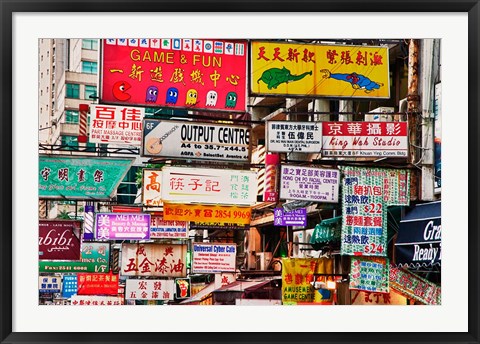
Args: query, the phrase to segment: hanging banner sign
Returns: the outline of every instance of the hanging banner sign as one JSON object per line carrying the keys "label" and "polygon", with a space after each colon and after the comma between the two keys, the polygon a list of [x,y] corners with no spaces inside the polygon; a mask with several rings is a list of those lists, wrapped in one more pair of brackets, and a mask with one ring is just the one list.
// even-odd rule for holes
{"label": "hanging banner sign", "polygon": [[165,220],[176,221],[191,221],[207,223],[211,224],[224,223],[238,225],[249,225],[251,218],[251,207],[224,206],[191,204],[184,204],[164,203],[164,213],[163,215]]}
{"label": "hanging banner sign", "polygon": [[193,243],[192,273],[207,273],[230,272],[236,272],[236,244],[223,244],[201,243]]}
{"label": "hanging banner sign", "polygon": [[117,295],[119,286],[119,276],[109,273],[105,274],[101,273],[80,273],[77,275],[78,279],[78,295]]}
{"label": "hanging banner sign", "polygon": [[61,277],[55,276],[40,276],[39,279],[39,292],[42,293],[58,293],[61,291],[62,285],[61,281]]}
{"label": "hanging banner sign", "polygon": [[232,223],[225,223],[217,222],[213,223],[203,222],[189,222],[189,226],[190,230],[248,230],[250,229],[250,224],[240,225]]}
{"label": "hanging banner sign", "polygon": [[388,47],[372,46],[329,45],[254,41],[251,44],[251,69],[252,73],[250,87],[252,93],[263,95],[287,95],[364,98],[390,98],[389,73],[389,56]]}
{"label": "hanging banner sign", "polygon": [[142,300],[173,300],[175,291],[175,284],[174,280],[144,279],[127,279],[125,289],[125,299]]}
{"label": "hanging banner sign", "polygon": [[307,223],[307,213],[306,208],[296,209],[289,212],[285,212],[283,208],[274,208],[274,226],[301,226],[305,227]]}
{"label": "hanging banner sign", "polygon": [[162,170],[151,170],[145,169],[141,172],[143,173],[142,182],[142,202],[144,206],[151,207],[162,207],[163,203],[161,194]]}
{"label": "hanging banner sign", "polygon": [[314,122],[302,122],[280,121],[268,121],[266,127],[266,134],[267,150],[271,152],[288,153],[294,152],[305,153],[319,153],[322,148],[322,126]]}
{"label": "hanging banner sign", "polygon": [[185,299],[191,297],[191,282],[190,278],[179,278],[175,279],[175,298],[178,299]]}
{"label": "hanging banner sign", "polygon": [[123,305],[124,303],[124,299],[122,295],[122,297],[116,296],[99,296],[77,295],[73,295],[71,299],[71,305],[76,306],[102,306]]}
{"label": "hanging banner sign", "polygon": [[96,213],[95,230],[96,240],[144,240],[150,238],[150,214],[138,213]]}
{"label": "hanging banner sign", "polygon": [[186,267],[187,245],[167,244],[122,244],[121,275],[126,276],[151,276],[174,277],[186,277]]}
{"label": "hanging banner sign", "polygon": [[135,146],[141,146],[142,138],[142,122],[145,112],[145,108],[137,108],[121,106],[103,105],[91,105],[89,133],[89,142],[102,143],[111,143]]}
{"label": "hanging banner sign", "polygon": [[247,162],[250,158],[250,127],[246,126],[194,122],[190,123],[186,122],[162,120],[146,119],[144,122],[142,155],[149,157],[166,157],[190,159],[200,159],[230,161]]}
{"label": "hanging banner sign", "polygon": [[39,272],[75,273],[80,272],[100,272],[104,273],[109,271],[110,243],[83,242],[81,246],[81,261],[39,261]]}
{"label": "hanging banner sign", "polygon": [[369,157],[404,158],[408,157],[408,131],[407,122],[322,122],[323,129],[322,146],[321,152],[324,157],[330,157],[337,156],[346,158]]}
{"label": "hanging banner sign", "polygon": [[257,197],[257,177],[256,172],[248,170],[235,170],[200,168],[164,167],[162,170],[162,198],[164,202],[198,203],[211,204],[242,205],[255,205]]}
{"label": "hanging banner sign", "polygon": [[150,239],[171,238],[181,238],[188,239],[187,221],[175,221],[165,220],[162,215],[151,215],[150,232]]}
{"label": "hanging banner sign", "polygon": [[371,258],[351,257],[351,267],[349,288],[351,289],[382,293],[389,293],[389,262],[387,258]]}
{"label": "hanging banner sign", "polygon": [[368,292],[355,290],[351,292],[351,305],[370,305],[368,306],[377,305],[383,306],[388,305],[408,305],[408,299],[397,292],[393,291],[393,285],[389,293]]}
{"label": "hanging banner sign", "polygon": [[340,174],[338,170],[315,168],[311,167],[293,166],[285,166],[281,166],[280,191],[280,199],[298,200],[319,202],[332,203],[337,203],[340,178]]}
{"label": "hanging banner sign", "polygon": [[68,220],[45,220],[39,219],[39,260],[80,260],[81,231],[82,223],[81,221]]}
{"label": "hanging banner sign", "polygon": [[244,40],[174,39],[104,39],[102,43],[101,66],[101,103],[128,104],[156,107],[173,107],[182,108],[244,112],[246,108],[246,91],[248,42]]}
{"label": "hanging banner sign", "polygon": [[95,200],[109,200],[114,194],[118,186],[125,176],[134,162],[135,158],[100,158],[78,157],[50,156],[40,156],[39,161],[39,198],[84,199],[88,201]]}
{"label": "hanging banner sign", "polygon": [[67,275],[63,275],[62,292],[62,297],[67,298],[71,298],[72,295],[76,295],[78,290],[77,277],[76,275],[71,276]]}
{"label": "hanging banner sign", "polygon": [[389,278],[391,288],[396,290],[406,297],[411,298],[428,305],[441,305],[441,287],[408,271],[391,266]]}
{"label": "hanging banner sign", "polygon": [[[265,162],[264,187],[263,198],[264,202],[278,202],[278,182],[277,182],[279,171],[278,173],[280,158],[280,154],[276,153],[265,153]],[[261,181],[260,177],[259,177],[258,184],[261,185]],[[259,172],[259,176],[261,175],[261,172]]]}

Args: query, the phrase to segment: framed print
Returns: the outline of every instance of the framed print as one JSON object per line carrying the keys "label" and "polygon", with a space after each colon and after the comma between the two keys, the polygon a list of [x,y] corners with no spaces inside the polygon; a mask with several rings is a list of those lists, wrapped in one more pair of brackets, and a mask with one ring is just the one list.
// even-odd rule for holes
{"label": "framed print", "polygon": [[[388,1],[212,2],[91,2],[84,3],[1,0],[2,20],[0,90],[2,109],[0,270],[0,343],[43,342],[111,343],[284,342],[433,342],[478,343],[478,186],[479,1],[425,1],[414,4]],[[59,228],[74,222],[78,224],[74,240]],[[265,155],[276,153],[276,164],[266,164]],[[156,204],[148,204],[146,192],[155,193]],[[39,232],[39,222],[49,221],[48,231]],[[280,196],[264,201],[266,189]]]}

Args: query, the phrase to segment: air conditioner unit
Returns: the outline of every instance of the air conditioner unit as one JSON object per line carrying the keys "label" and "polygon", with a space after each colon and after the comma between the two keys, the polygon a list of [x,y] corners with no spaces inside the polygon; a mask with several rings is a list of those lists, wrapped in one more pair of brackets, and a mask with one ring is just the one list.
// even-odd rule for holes
{"label": "air conditioner unit", "polygon": [[365,115],[365,121],[380,121],[384,122],[393,120],[393,116],[391,115],[387,115],[394,112],[394,108],[392,107],[379,107],[375,109],[368,112],[369,113]]}
{"label": "air conditioner unit", "polygon": [[304,258],[304,252],[306,252],[300,249],[305,248],[303,244],[305,235],[303,230],[299,231],[297,231],[293,232],[293,258]]}
{"label": "air conditioner unit", "polygon": [[256,253],[256,270],[266,270],[269,265],[271,260],[272,260],[272,252],[260,252]]}

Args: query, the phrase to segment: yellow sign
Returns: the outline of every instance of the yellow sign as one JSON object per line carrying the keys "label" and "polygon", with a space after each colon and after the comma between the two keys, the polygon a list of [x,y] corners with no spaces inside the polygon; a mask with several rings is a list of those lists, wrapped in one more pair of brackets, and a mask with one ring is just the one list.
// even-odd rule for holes
{"label": "yellow sign", "polygon": [[317,278],[316,274],[333,274],[333,259],[327,258],[282,258],[282,304],[287,305],[293,305],[299,303],[312,303],[318,301],[312,284]]}
{"label": "yellow sign", "polygon": [[372,98],[389,98],[389,56],[387,47],[307,44],[253,41],[251,52],[251,68],[252,72],[251,83],[251,92],[255,94],[339,97]]}
{"label": "yellow sign", "polygon": [[245,225],[250,224],[251,215],[251,211],[250,207],[226,206],[206,205],[182,204],[164,203],[164,220],[189,221],[211,223],[223,223]]}

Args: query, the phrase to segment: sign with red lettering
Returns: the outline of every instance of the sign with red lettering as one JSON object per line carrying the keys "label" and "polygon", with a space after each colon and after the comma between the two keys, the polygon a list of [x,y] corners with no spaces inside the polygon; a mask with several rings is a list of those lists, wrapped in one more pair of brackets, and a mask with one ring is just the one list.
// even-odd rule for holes
{"label": "sign with red lettering", "polygon": [[72,260],[76,261],[80,260],[80,246],[81,242],[80,235],[82,222],[71,220],[39,220],[39,260]]}
{"label": "sign with red lettering", "polygon": [[322,122],[322,127],[323,137],[322,155],[326,157],[337,156],[346,158],[353,157],[373,157],[406,158],[408,155],[408,133],[407,122]]}
{"label": "sign with red lettering", "polygon": [[73,295],[71,298],[71,306],[102,306],[123,305],[124,303],[124,298],[119,296],[99,296],[77,295]]}
{"label": "sign with red lettering", "polygon": [[145,108],[138,108],[121,106],[103,105],[91,105],[89,133],[89,142],[102,143],[110,143],[125,144],[135,146],[141,146],[142,138],[142,122],[145,112]]}
{"label": "sign with red lettering", "polygon": [[77,278],[78,291],[77,295],[118,295],[119,281],[119,276],[114,274],[108,273],[78,273]]}
{"label": "sign with red lettering", "polygon": [[126,279],[125,296],[126,299],[141,300],[174,300],[175,286],[174,280],[167,280],[151,279],[147,280],[143,279]]}
{"label": "sign with red lettering", "polygon": [[158,210],[149,207],[163,207],[163,204],[161,191],[162,175],[162,171],[157,169],[143,169],[142,190],[142,204],[150,208],[148,210]]}
{"label": "sign with red lettering", "polygon": [[122,244],[122,250],[121,267],[120,274],[126,276],[151,276],[174,277],[186,277],[186,265],[187,245],[169,244]]}
{"label": "sign with red lettering", "polygon": [[110,39],[102,40],[101,95],[101,103],[128,104],[158,107],[164,106],[182,108],[244,112],[246,108],[247,52],[248,45],[246,40],[170,39]]}

